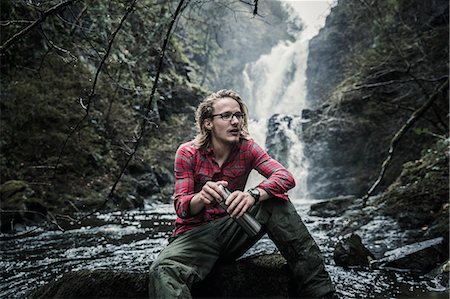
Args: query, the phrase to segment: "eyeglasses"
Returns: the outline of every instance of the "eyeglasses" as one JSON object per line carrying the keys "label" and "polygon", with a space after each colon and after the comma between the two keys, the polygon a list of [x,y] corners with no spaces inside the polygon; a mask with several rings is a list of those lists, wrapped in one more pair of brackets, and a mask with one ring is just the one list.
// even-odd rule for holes
{"label": "eyeglasses", "polygon": [[224,113],[211,115],[213,116],[211,117],[220,116],[222,120],[226,121],[230,121],[233,117],[234,116],[239,121],[243,120],[245,114],[241,112],[232,113],[230,112],[226,112]]}

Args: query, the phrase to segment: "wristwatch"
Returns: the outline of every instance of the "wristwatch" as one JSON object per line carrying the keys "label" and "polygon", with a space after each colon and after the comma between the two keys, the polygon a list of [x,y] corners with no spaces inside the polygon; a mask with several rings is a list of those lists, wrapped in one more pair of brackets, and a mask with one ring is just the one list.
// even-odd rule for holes
{"label": "wristwatch", "polygon": [[260,191],[256,188],[250,188],[252,189],[248,189],[247,191],[255,200],[255,204],[257,204],[259,202],[260,198]]}

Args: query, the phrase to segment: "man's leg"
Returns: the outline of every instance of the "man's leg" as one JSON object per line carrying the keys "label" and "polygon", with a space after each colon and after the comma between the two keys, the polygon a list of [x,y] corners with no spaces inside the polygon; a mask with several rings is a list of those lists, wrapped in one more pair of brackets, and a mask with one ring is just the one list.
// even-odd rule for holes
{"label": "man's leg", "polygon": [[262,202],[256,216],[257,220],[266,227],[269,236],[286,259],[297,283],[296,288],[299,296],[307,298],[320,298],[334,291],[334,287],[324,265],[323,258],[319,248],[310,234],[291,202],[285,202],[276,199],[272,199],[267,201]]}
{"label": "man's leg", "polygon": [[150,267],[149,294],[149,298],[191,298],[190,289],[194,283],[204,279],[211,270],[217,260],[219,253],[219,249],[216,238],[216,228],[215,223],[227,220],[223,218],[198,227],[175,238],[159,255]]}

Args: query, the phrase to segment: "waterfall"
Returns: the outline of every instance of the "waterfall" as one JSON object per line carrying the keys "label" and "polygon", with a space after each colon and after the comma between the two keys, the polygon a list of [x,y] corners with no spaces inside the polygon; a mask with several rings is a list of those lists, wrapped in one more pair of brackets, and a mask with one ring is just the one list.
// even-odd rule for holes
{"label": "waterfall", "polygon": [[[297,186],[288,193],[293,198],[303,198],[307,196],[307,190],[306,186],[308,171],[308,164],[303,154],[303,146],[301,138],[301,127],[302,121],[300,116],[303,109],[308,108],[308,104],[306,100],[306,71],[309,41],[323,25],[331,6],[331,1],[283,1],[284,6],[292,16],[292,21],[300,17],[304,25],[304,30],[295,34],[295,41],[281,41],[271,49],[270,53],[262,56],[255,62],[247,63],[242,74],[243,88],[242,93],[248,105],[251,119],[249,126],[250,133],[257,143],[266,148],[269,153],[293,173]],[[256,172],[251,174],[247,186],[252,187],[262,179]]]}

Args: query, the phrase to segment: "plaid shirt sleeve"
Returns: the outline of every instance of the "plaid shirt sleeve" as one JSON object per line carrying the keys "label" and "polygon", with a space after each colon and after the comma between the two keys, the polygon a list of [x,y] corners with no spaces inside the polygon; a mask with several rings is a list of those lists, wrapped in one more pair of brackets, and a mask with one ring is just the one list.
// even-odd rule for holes
{"label": "plaid shirt sleeve", "polygon": [[273,196],[281,199],[288,200],[288,196],[286,192],[295,186],[295,181],[292,174],[284,167],[277,161],[269,156],[257,143],[253,143],[251,149],[251,153],[254,159],[253,158],[254,163],[253,168],[266,178],[257,187],[264,190]]}
{"label": "plaid shirt sleeve", "polygon": [[193,161],[194,156],[189,150],[189,146],[186,144],[180,146],[176,153],[174,165],[175,181],[174,204],[177,216],[183,219],[190,217],[189,208],[191,199],[195,196],[194,185],[194,180]]}

